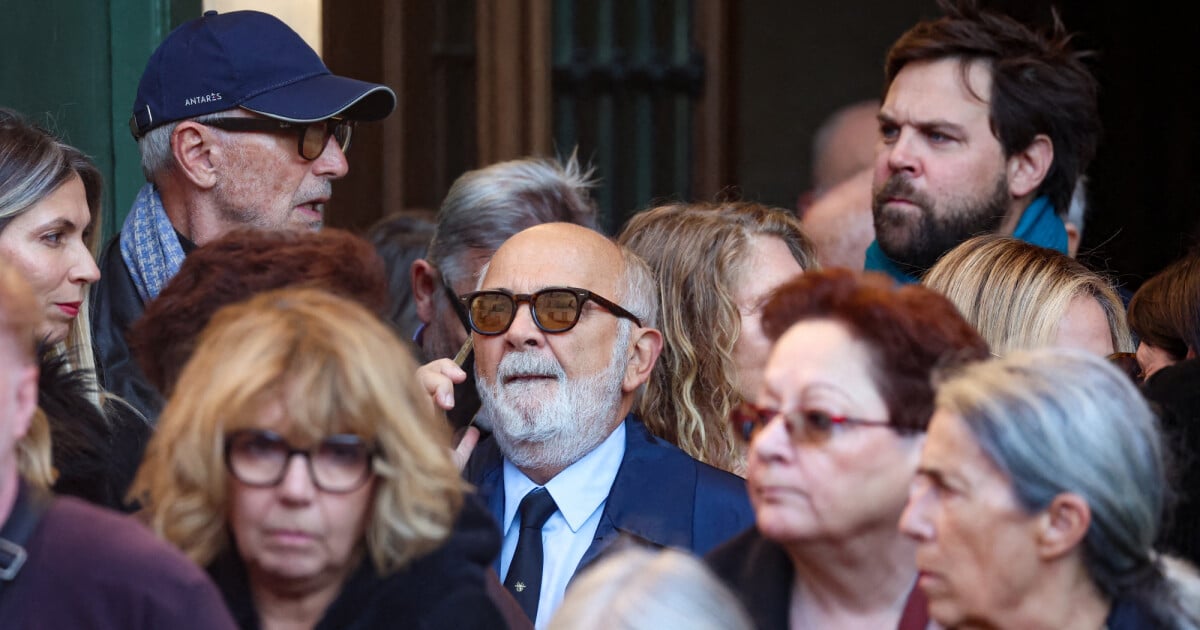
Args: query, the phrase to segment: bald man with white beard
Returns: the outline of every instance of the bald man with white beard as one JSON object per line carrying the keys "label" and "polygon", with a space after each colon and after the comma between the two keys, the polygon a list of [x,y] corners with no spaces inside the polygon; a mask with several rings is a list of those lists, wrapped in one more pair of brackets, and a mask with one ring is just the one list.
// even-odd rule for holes
{"label": "bald man with white beard", "polygon": [[[500,525],[505,542],[496,568],[519,601],[530,598],[526,582],[508,575],[520,542],[519,505],[542,487],[553,499],[553,510],[540,530],[544,548],[539,593],[527,610],[539,629],[546,625],[572,576],[622,536],[655,546],[683,548],[700,554],[754,524],[742,479],[692,459],[677,448],[651,435],[631,411],[638,388],[648,379],[662,346],[662,334],[655,328],[657,293],[651,273],[640,259],[594,231],[571,224],[554,223],[531,227],[506,241],[486,267],[478,291],[461,296],[470,313],[476,357],[476,378],[485,417],[489,418],[493,435],[474,449],[463,475],[476,486]],[[429,385],[430,372],[465,377],[444,360],[422,368],[429,391],[436,396],[448,393],[448,381]]]}

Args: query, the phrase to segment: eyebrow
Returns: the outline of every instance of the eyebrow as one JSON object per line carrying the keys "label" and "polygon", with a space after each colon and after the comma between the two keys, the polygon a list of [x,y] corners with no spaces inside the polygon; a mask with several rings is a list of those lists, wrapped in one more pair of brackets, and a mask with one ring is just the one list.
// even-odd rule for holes
{"label": "eyebrow", "polygon": [[848,401],[852,401],[853,397],[847,392],[833,383],[819,382],[807,385],[801,389],[800,393],[802,399],[806,399],[814,393],[827,392],[842,398]]}
{"label": "eyebrow", "polygon": [[[64,229],[68,231],[72,231],[79,228],[73,221],[65,218],[59,217],[40,226],[36,229],[39,231],[52,228]],[[86,224],[83,229],[91,225],[91,221]]]}
{"label": "eyebrow", "polygon": [[916,470],[916,475],[927,477],[937,485],[958,490],[966,488],[965,480],[961,479],[957,475],[949,474],[939,469],[923,466],[919,466]]}
{"label": "eyebrow", "polygon": [[[853,400],[848,393],[842,390],[833,384],[825,383],[816,383],[807,385],[800,390],[798,396],[792,397],[791,402],[801,401],[806,402],[813,394],[813,390],[821,391],[824,390],[832,393],[847,401]],[[764,398],[774,401],[774,404],[769,406],[783,407],[785,397],[768,382],[765,382]]]}
{"label": "eyebrow", "polygon": [[[907,123],[923,132],[927,132],[931,130],[939,130],[948,131],[954,134],[965,134],[965,128],[958,124],[942,119],[933,119],[924,121],[914,121]],[[881,111],[876,117],[880,124],[887,124],[899,126],[904,124]]]}

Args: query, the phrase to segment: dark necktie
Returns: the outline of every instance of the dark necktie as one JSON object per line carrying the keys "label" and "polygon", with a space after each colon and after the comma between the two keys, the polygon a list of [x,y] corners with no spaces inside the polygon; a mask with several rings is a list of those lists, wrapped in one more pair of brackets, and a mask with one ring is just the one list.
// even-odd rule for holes
{"label": "dark necktie", "polygon": [[535,622],[540,594],[543,563],[543,553],[541,529],[547,519],[557,510],[557,506],[547,490],[543,487],[538,487],[529,492],[522,500],[518,509],[521,522],[517,546],[510,564],[504,584],[531,620]]}

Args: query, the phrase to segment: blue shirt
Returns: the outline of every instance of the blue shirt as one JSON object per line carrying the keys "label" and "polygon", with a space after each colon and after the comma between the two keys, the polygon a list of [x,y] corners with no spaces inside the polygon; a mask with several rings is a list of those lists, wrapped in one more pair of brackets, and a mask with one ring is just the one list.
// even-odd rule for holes
{"label": "blue shirt", "polygon": [[[626,428],[623,421],[602,443],[551,479],[545,486],[558,507],[558,511],[551,516],[542,527],[543,559],[542,583],[535,626],[539,630],[543,630],[562,601],[568,583],[593,540],[610,491],[625,454]],[[520,527],[517,511],[523,497],[538,486],[506,458],[503,463],[503,478],[505,497],[502,527],[504,539],[499,560],[499,576],[506,576],[518,542]]]}

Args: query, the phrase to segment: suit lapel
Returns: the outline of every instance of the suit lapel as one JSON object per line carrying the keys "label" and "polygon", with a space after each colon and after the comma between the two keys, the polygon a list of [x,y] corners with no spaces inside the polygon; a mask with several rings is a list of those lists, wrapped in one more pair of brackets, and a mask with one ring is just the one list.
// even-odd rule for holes
{"label": "suit lapel", "polygon": [[691,548],[693,541],[694,494],[696,485],[696,470],[686,458],[673,457],[673,452],[658,445],[639,420],[631,415],[626,418],[626,447],[623,460],[608,497],[593,541],[581,560],[577,570],[584,568],[624,535],[641,544],[662,547]]}
{"label": "suit lapel", "polygon": [[[462,473],[465,479],[476,486],[479,497],[483,500],[501,531],[500,535],[502,540],[506,532],[503,531],[504,523],[505,495],[503,481],[503,458],[494,439],[490,438],[477,446]],[[494,561],[494,567],[497,573],[501,570],[499,553]]]}

